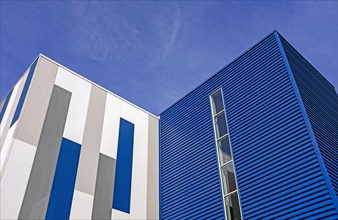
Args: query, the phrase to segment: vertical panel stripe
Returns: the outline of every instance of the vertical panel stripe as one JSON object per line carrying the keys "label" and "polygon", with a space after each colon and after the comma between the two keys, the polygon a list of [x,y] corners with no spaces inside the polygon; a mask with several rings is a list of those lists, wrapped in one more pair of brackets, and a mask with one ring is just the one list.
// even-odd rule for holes
{"label": "vertical panel stripe", "polygon": [[7,108],[8,103],[11,97],[11,95],[13,91],[13,89],[12,89],[5,98],[5,100],[1,103],[0,118],[0,123],[1,123],[5,112]]}
{"label": "vertical panel stripe", "polygon": [[58,66],[52,62],[43,58],[39,58],[39,62],[33,75],[34,75],[29,87],[29,91],[26,96],[23,106],[19,118],[20,122],[15,137],[20,140],[33,145],[37,146],[38,144],[49,103],[53,88],[57,72]]}
{"label": "vertical panel stripe", "polygon": [[[10,99],[4,114],[0,127],[0,136],[1,134],[0,141],[0,150],[2,150],[4,143],[5,140],[10,127],[11,122],[13,117],[23,88],[29,71],[29,69],[28,69],[19,80],[14,87],[11,95],[11,99]],[[37,146],[37,145],[38,144],[34,145]]]}
{"label": "vertical panel stripe", "polygon": [[120,128],[119,135],[117,156],[116,171],[115,183],[113,199],[113,208],[130,214],[130,198],[132,175],[132,166],[133,152],[134,130],[134,124],[131,123],[121,118],[120,121]]}
{"label": "vertical panel stripe", "polygon": [[81,147],[81,145],[65,138],[63,138],[62,141],[54,178],[53,184],[51,192],[47,210],[46,219],[69,219],[70,212],[74,189],[79,158]]}
{"label": "vertical panel stripe", "polygon": [[38,145],[37,150],[32,169],[29,179],[28,184],[19,216],[19,219],[41,219],[45,218],[48,203],[57,161],[65,123],[71,95],[69,92],[57,86],[54,86],[51,97],[42,131]]}
{"label": "vertical panel stripe", "polygon": [[23,90],[20,97],[19,102],[16,109],[15,113],[10,126],[12,126],[17,120],[18,119],[22,109],[27,93],[33,76],[38,59],[36,59],[32,65],[30,69],[25,83],[24,86]]}
{"label": "vertical panel stripe", "polygon": [[93,208],[92,219],[111,219],[112,209],[112,198],[114,186],[116,160],[105,155],[100,153],[99,158],[98,172],[97,175],[95,191]]}
{"label": "vertical panel stripe", "polygon": [[79,163],[78,171],[75,188],[80,191],[94,196],[97,171],[102,131],[104,115],[105,108],[106,92],[96,86],[92,86],[89,103],[84,132],[81,153]]}
{"label": "vertical panel stripe", "polygon": [[147,186],[147,219],[159,219],[159,145],[159,137],[158,133],[159,125],[158,119],[153,117],[149,116],[148,129],[148,163]]}

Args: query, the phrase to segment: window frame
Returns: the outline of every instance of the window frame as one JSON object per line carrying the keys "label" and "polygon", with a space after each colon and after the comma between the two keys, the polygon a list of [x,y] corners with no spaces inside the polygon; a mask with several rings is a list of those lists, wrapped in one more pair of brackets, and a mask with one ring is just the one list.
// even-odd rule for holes
{"label": "window frame", "polygon": [[[216,149],[217,158],[218,164],[220,181],[223,200],[223,205],[225,218],[228,220],[226,206],[226,198],[231,195],[237,193],[238,202],[241,219],[243,219],[243,217],[241,209],[241,204],[239,195],[238,190],[238,185],[236,175],[235,166],[234,168],[233,154],[230,135],[229,127],[226,113],[224,100],[223,91],[222,87],[221,87],[209,95],[211,113],[213,124],[214,137]],[[227,183],[224,183],[222,173],[222,167],[223,167],[231,163],[232,163],[234,174],[235,180],[236,190],[233,191],[228,193],[225,193],[225,188],[228,188]],[[231,159],[225,163],[223,164],[220,163],[220,154],[219,149],[220,147],[218,143],[221,140],[226,137],[228,138],[231,155]],[[217,137],[216,124],[216,117],[223,113],[224,112],[225,121],[227,130],[227,133],[220,137]],[[213,95],[220,91],[223,104],[223,109],[217,113],[214,112],[215,105],[213,101],[214,100],[212,96]]]}

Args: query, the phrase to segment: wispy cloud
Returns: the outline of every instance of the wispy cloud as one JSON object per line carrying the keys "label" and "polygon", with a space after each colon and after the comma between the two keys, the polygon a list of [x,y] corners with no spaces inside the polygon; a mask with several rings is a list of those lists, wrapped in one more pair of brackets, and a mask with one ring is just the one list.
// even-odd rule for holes
{"label": "wispy cloud", "polygon": [[172,30],[170,35],[169,36],[168,40],[165,41],[163,45],[163,48],[160,48],[159,53],[155,55],[153,59],[151,61],[148,66],[148,68],[152,68],[154,66],[159,64],[168,56],[174,45],[178,35],[181,25],[182,21],[181,20],[181,14],[180,9],[177,5],[176,10],[176,12],[174,18],[174,20],[171,26],[172,26]]}

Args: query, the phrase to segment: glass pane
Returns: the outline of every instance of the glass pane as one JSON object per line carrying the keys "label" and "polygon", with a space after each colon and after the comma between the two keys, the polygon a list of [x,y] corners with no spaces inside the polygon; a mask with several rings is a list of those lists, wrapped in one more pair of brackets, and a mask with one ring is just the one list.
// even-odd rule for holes
{"label": "glass pane", "polygon": [[233,169],[233,164],[231,161],[230,163],[221,167],[222,171],[222,175],[223,181],[224,186],[223,186],[225,194],[231,193],[237,189],[236,185],[234,172]]}
{"label": "glass pane", "polygon": [[219,142],[218,140],[219,153],[220,161],[220,165],[226,163],[232,159],[231,154],[229,141],[228,137],[224,137],[226,138],[222,138]]}
{"label": "glass pane", "polygon": [[225,115],[223,111],[222,113],[221,113],[217,116],[215,118],[216,134],[217,138],[219,138],[223,136],[227,133],[227,126],[225,118]]}
{"label": "glass pane", "polygon": [[223,100],[221,90],[218,91],[211,96],[212,97],[212,101],[213,105],[214,114],[216,114],[223,110],[224,108],[223,104]]}
{"label": "glass pane", "polygon": [[238,198],[237,193],[235,193],[230,195],[226,197],[225,198],[225,202],[226,208],[227,220],[240,220],[241,218],[240,208]]}

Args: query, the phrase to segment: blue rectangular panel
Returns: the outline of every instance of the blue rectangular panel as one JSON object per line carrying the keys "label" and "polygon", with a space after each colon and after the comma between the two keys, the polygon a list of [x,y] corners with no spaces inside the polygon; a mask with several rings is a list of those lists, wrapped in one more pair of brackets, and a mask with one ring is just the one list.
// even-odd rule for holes
{"label": "blue rectangular panel", "polygon": [[132,173],[133,146],[134,132],[134,124],[131,123],[121,118],[120,121],[120,128],[119,135],[117,157],[116,166],[115,187],[114,185],[113,203],[112,208],[128,213],[130,213],[130,205]]}
{"label": "blue rectangular panel", "polygon": [[13,118],[10,126],[11,126],[16,122],[20,115],[25,99],[31,82],[35,68],[37,63],[37,58],[31,66],[25,83],[19,101]]}
{"label": "blue rectangular panel", "polygon": [[9,101],[10,100],[13,89],[12,89],[5,98],[3,107],[2,108],[0,114],[0,123],[1,123],[5,112]]}
{"label": "blue rectangular panel", "polygon": [[46,219],[69,219],[76,177],[77,170],[81,147],[81,145],[65,138],[63,138],[62,141],[55,174],[48,206],[46,215]]}

